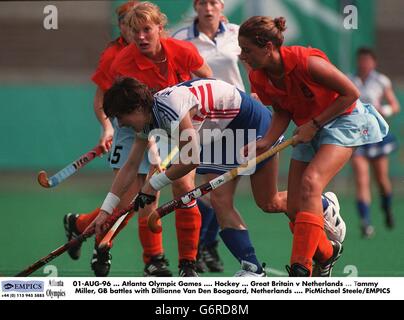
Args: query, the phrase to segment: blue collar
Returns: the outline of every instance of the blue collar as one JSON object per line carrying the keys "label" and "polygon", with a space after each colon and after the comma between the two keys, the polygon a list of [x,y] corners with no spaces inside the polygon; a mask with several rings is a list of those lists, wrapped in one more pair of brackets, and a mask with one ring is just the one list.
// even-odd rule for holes
{"label": "blue collar", "polygon": [[154,97],[153,102],[152,108],[153,122],[151,125],[153,128],[161,128],[161,120],[157,110],[156,109],[156,97]]}
{"label": "blue collar", "polygon": [[224,33],[226,29],[224,24],[221,20],[219,24],[219,29],[217,33],[217,34]]}
{"label": "blue collar", "polygon": [[[195,19],[193,23],[193,30],[194,36],[195,38],[199,37],[200,33],[197,27],[198,19]],[[223,22],[221,20],[219,23],[219,27],[217,32],[216,35],[223,33],[226,31],[226,28]]]}

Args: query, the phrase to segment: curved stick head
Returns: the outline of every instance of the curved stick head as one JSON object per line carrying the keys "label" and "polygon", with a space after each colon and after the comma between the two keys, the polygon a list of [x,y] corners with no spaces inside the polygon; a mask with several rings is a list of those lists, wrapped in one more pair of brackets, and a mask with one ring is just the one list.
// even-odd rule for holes
{"label": "curved stick head", "polygon": [[45,171],[40,171],[37,178],[38,182],[42,187],[46,188],[50,188],[52,186],[49,183],[49,181],[47,175]]}
{"label": "curved stick head", "polygon": [[162,232],[162,228],[160,220],[160,217],[157,212],[154,211],[149,215],[148,220],[148,226],[150,230],[154,233],[160,233]]}

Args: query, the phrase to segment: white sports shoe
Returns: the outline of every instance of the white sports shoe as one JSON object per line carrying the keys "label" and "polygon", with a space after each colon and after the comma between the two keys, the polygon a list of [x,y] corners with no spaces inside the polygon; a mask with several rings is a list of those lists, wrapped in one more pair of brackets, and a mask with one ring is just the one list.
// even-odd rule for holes
{"label": "white sports shoe", "polygon": [[324,228],[326,232],[328,238],[333,241],[337,241],[341,244],[344,240],[346,235],[346,225],[340,214],[340,207],[338,199],[336,195],[332,192],[327,192],[322,195],[326,198],[329,204],[328,208],[324,212]]}
{"label": "white sports shoe", "polygon": [[256,273],[256,272],[258,269],[258,267],[254,264],[247,261],[242,260],[241,263],[241,270],[235,273],[234,277],[266,277],[266,274],[263,266],[263,270],[262,273]]}

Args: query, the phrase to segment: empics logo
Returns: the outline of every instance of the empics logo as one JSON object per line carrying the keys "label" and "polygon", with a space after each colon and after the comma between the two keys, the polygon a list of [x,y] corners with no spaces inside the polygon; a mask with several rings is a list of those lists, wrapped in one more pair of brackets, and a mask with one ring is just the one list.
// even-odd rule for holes
{"label": "empics logo", "polygon": [[9,292],[13,291],[18,292],[44,292],[44,282],[42,281],[2,281],[2,291],[5,292]]}
{"label": "empics logo", "polygon": [[3,290],[9,290],[15,287],[14,286],[14,285],[10,283],[6,283],[3,288]]}

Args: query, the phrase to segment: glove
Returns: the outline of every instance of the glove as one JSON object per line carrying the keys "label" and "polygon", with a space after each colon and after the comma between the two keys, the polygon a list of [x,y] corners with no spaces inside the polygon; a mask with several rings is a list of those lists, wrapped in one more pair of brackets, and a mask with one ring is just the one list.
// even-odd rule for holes
{"label": "glove", "polygon": [[134,207],[134,211],[138,211],[140,207],[141,208],[143,209],[146,205],[148,205],[152,203],[156,200],[156,196],[148,194],[142,193],[144,192],[139,192],[133,201]]}

